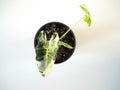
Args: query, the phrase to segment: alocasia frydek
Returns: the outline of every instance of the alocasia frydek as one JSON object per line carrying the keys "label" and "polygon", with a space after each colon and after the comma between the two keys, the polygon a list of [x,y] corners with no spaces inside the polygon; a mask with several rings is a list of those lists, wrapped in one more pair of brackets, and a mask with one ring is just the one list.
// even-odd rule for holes
{"label": "alocasia frydek", "polygon": [[47,39],[46,35],[44,31],[41,31],[38,37],[38,43],[36,47],[36,57],[38,68],[42,75],[43,76],[47,76],[50,72],[52,69],[54,65],[54,63],[56,59],[57,52],[60,46],[63,45],[65,47],[72,49],[72,46],[68,45],[70,44],[65,43],[59,39],[58,33],[56,32],[51,36],[50,40],[47,40]]}
{"label": "alocasia frydek", "polygon": [[58,47],[59,37],[57,33],[54,33],[49,41],[47,39],[46,35],[44,31],[41,31],[38,37],[38,43],[36,47],[36,57],[38,68],[42,75],[43,76],[44,76],[48,75],[52,68],[54,64],[56,57],[55,59],[59,46]]}
{"label": "alocasia frydek", "polygon": [[[50,40],[47,40],[46,33],[45,34],[44,30],[40,32],[38,37],[37,39],[38,43],[35,49],[36,51],[36,57],[38,68],[42,75],[43,76],[45,77],[46,76],[50,73],[54,65],[56,59],[57,53],[59,49],[59,48],[61,45],[67,48],[71,49],[74,48],[70,45],[62,41],[62,38],[64,38],[70,30],[70,27],[60,38],[57,32],[53,32],[55,33],[51,36]],[[88,25],[89,27],[91,24],[91,17],[89,12],[85,5],[81,4],[83,5],[80,5],[80,9],[81,7],[85,13],[84,17],[82,18]]]}

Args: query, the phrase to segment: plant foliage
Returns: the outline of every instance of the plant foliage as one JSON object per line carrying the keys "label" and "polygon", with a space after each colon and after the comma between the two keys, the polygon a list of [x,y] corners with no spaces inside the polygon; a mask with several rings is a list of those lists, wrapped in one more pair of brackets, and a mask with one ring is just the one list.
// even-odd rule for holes
{"label": "plant foliage", "polygon": [[[55,33],[51,36],[50,40],[47,40],[46,33],[43,31],[40,32],[38,37],[37,39],[38,43],[35,50],[36,50],[36,57],[38,68],[42,75],[43,76],[45,77],[46,76],[50,73],[54,65],[54,63],[56,59],[57,53],[59,49],[59,48],[61,45],[67,48],[72,49],[74,48],[70,45],[62,41],[62,37],[63,39],[71,29],[69,28],[59,39],[59,36],[57,32],[53,32]],[[85,5],[81,4],[83,5],[80,5],[80,9],[81,7],[85,13],[84,17],[82,19],[89,25],[87,26],[91,26],[91,17],[89,12]]]}
{"label": "plant foliage", "polygon": [[41,31],[38,37],[38,43],[36,47],[36,57],[38,68],[42,75],[43,76],[47,76],[50,72],[52,69],[54,65],[54,63],[56,59],[57,52],[59,48],[61,45],[68,48],[72,49],[72,46],[62,41],[61,42],[58,35],[59,34],[55,32],[52,36],[50,40],[48,41],[46,37],[46,35],[44,31]]}
{"label": "plant foliage", "polygon": [[83,3],[81,6],[80,4],[80,8],[84,10],[83,11],[85,12],[84,18],[83,16],[84,21],[89,25],[87,26],[91,26],[91,16],[88,9],[87,8]]}

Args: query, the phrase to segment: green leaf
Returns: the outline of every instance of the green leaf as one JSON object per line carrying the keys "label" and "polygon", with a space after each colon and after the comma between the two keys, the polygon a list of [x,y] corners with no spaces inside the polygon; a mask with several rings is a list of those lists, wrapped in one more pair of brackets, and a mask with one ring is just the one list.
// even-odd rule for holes
{"label": "green leaf", "polygon": [[67,48],[72,49],[74,48],[70,45],[62,41],[59,41],[59,45],[61,45]]}
{"label": "green leaf", "polygon": [[84,21],[89,25],[87,26],[91,26],[91,16],[88,9],[87,8],[83,3],[81,6],[80,4],[80,8],[84,10],[83,11],[85,12],[84,18],[83,16]]}
{"label": "green leaf", "polygon": [[44,31],[41,31],[38,38],[38,43],[36,47],[36,57],[38,68],[42,75],[43,76],[47,76],[51,71],[54,65],[55,60],[56,58],[57,52],[59,48],[58,41],[59,43],[59,37],[57,33],[54,33],[49,41],[46,39],[46,35]]}

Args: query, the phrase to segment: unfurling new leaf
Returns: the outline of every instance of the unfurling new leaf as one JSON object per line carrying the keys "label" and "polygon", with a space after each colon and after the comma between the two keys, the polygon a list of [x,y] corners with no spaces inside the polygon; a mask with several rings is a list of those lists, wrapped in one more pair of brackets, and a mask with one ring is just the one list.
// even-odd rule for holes
{"label": "unfurling new leaf", "polygon": [[59,45],[61,45],[67,48],[72,49],[74,48],[70,45],[62,41],[59,41]]}
{"label": "unfurling new leaf", "polygon": [[83,3],[81,6],[80,4],[80,8],[82,8],[85,13],[84,18],[83,16],[84,21],[89,25],[87,26],[91,26],[91,16],[88,9],[87,8]]}

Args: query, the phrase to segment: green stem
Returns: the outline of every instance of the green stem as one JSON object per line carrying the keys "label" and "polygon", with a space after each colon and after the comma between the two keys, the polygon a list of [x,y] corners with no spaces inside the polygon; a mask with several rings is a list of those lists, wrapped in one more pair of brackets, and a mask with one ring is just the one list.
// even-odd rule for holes
{"label": "green stem", "polygon": [[69,28],[60,38],[60,40],[66,36],[66,34],[72,29]]}
{"label": "green stem", "polygon": [[[72,29],[69,28],[60,38],[60,40],[66,36],[66,34]],[[76,22],[72,25],[74,26],[84,18],[79,19],[77,22]]]}

